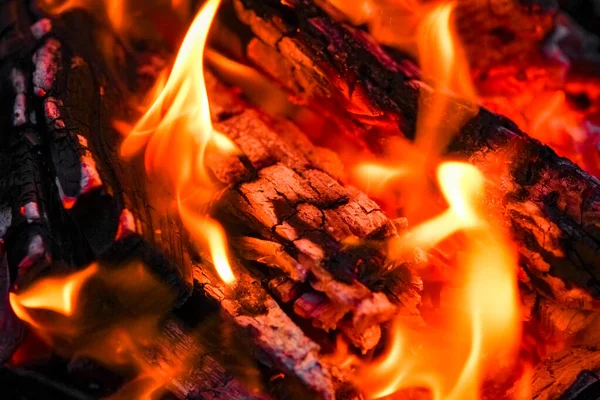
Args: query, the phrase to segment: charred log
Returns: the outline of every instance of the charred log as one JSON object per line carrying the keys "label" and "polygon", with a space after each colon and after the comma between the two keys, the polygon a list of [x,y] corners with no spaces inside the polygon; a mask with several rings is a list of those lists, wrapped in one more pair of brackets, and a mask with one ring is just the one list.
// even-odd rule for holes
{"label": "charred log", "polygon": [[[248,0],[237,0],[236,5],[241,19],[248,24],[259,39],[252,40],[248,47],[248,55],[252,61],[275,78],[303,102],[326,112],[346,131],[358,136],[377,154],[383,152],[390,137],[402,134],[410,139],[414,136],[419,95],[433,95],[434,90],[419,80],[417,68],[411,61],[386,53],[363,32],[334,21],[311,1],[287,1],[286,5]],[[523,256],[526,275],[540,292],[568,307],[597,310],[600,288],[596,243],[598,239],[597,213],[600,195],[600,182],[568,160],[558,157],[551,149],[523,133],[509,120],[483,109],[461,130],[450,146],[449,155],[467,158],[484,172],[500,160],[509,164],[502,174],[490,174],[497,184],[489,194],[489,201],[501,208]],[[455,112],[464,106],[457,102]]]}

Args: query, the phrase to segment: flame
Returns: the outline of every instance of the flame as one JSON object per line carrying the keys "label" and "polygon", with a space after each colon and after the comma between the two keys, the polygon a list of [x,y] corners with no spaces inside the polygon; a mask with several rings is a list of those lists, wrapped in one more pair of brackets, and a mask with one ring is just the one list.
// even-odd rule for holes
{"label": "flame", "polygon": [[107,21],[115,34],[124,33],[126,26],[126,16],[127,11],[126,7],[128,2],[124,1],[106,0],[99,1],[97,0],[38,0],[37,3],[40,8],[51,15],[58,15],[73,9],[78,8],[85,9],[92,12],[97,16]]}
{"label": "flame", "polygon": [[[174,297],[172,290],[154,278],[141,263],[134,263],[120,267],[112,266],[110,268],[94,264],[79,272],[60,278],[45,277],[20,293],[10,293],[10,304],[16,315],[31,326],[37,335],[52,346],[53,350],[69,358],[86,357],[94,359],[116,371],[129,371],[133,368],[138,371],[137,376],[123,385],[110,399],[131,399],[150,400],[163,392],[163,388],[173,383],[174,379],[184,377],[197,354],[190,354],[174,351],[177,347],[172,338],[162,334],[159,324],[171,309]],[[168,347],[168,352],[159,350]],[[155,356],[150,357],[150,349]]]}
{"label": "flame", "polygon": [[370,192],[380,193],[384,191],[392,181],[400,177],[406,176],[408,169],[391,165],[382,165],[377,163],[363,162],[356,166],[353,172],[361,187],[365,188]]}
{"label": "flame", "polygon": [[434,82],[438,86],[438,91],[433,97],[423,92],[420,97],[419,110],[415,143],[417,147],[423,152],[425,157],[431,157],[439,154],[469,118],[474,116],[478,108],[450,109],[450,104],[454,99],[439,90],[444,89],[468,101],[475,102],[477,98],[472,82],[467,58],[451,22],[451,18],[455,7],[454,3],[441,3],[428,12],[417,28],[417,37],[418,57],[424,79]]}
{"label": "flame", "polygon": [[237,153],[237,147],[225,136],[213,129],[207,91],[205,84],[203,62],[206,44],[210,28],[220,4],[220,0],[210,0],[205,3],[190,27],[177,56],[168,79],[146,112],[139,120],[122,144],[122,156],[129,158],[145,148],[145,163],[147,172],[151,175],[157,175],[174,186],[176,203],[183,223],[197,242],[206,243],[218,272],[224,281],[230,283],[234,282],[234,276],[227,258],[226,239],[224,232],[216,222],[207,216],[207,206],[212,200],[217,188],[207,168],[205,156],[209,151],[224,155]]}
{"label": "flame", "polygon": [[277,116],[286,116],[291,115],[295,112],[295,107],[288,99],[288,95],[278,86],[262,74],[255,69],[247,65],[235,61],[212,49],[207,49],[205,53],[206,60],[216,71],[222,79],[233,86],[241,88],[245,96],[246,96],[264,112]]}
{"label": "flame", "polygon": [[[394,261],[416,247],[431,249],[449,240],[460,241],[451,282],[443,288],[443,300],[426,328],[416,330],[406,325],[400,317],[393,324],[386,347],[380,357],[370,362],[351,355],[345,345],[340,345],[334,357],[337,362],[356,366],[356,384],[371,398],[385,397],[409,388],[422,387],[430,390],[435,400],[475,400],[481,397],[481,385],[485,378],[503,369],[512,367],[520,340],[520,321],[517,285],[517,259],[515,250],[507,234],[495,224],[482,206],[486,180],[482,173],[470,164],[440,159],[451,139],[478,110],[476,93],[471,80],[468,61],[452,22],[456,3],[445,1],[433,3],[399,1],[393,13],[374,12],[369,18],[369,27],[379,41],[395,46],[416,56],[421,66],[424,79],[436,89],[421,88],[414,146],[391,143],[389,160],[380,162],[360,162],[353,170],[354,182],[371,193],[381,195],[393,190],[399,192],[403,203],[396,205],[407,219],[419,225],[388,242],[388,257]],[[361,4],[369,3],[368,9],[381,10],[392,6],[393,2],[372,0]],[[429,207],[429,199],[437,199],[441,193],[447,204],[447,209],[441,211],[438,205]],[[435,169],[439,191],[431,184],[429,177]],[[403,26],[397,30],[386,19]],[[404,39],[393,39],[393,32]]]}
{"label": "flame", "polygon": [[86,281],[92,276],[97,273],[98,269],[97,264],[93,264],[85,269],[67,277],[48,279],[37,282],[19,294],[11,292],[9,296],[9,302],[16,315],[22,320],[33,326],[37,326],[35,320],[27,313],[27,309],[43,308],[67,316],[71,316],[73,312],[80,291]]}
{"label": "flame", "polygon": [[[412,38],[409,43],[395,43],[396,47],[416,55],[420,63],[424,79],[436,87],[435,92],[423,87],[420,93],[414,146],[389,146],[391,163],[372,165],[359,164],[354,170],[354,178],[361,187],[365,187],[364,183],[387,175],[392,176],[399,170],[405,171],[403,181],[383,179],[374,187],[370,186],[366,189],[381,194],[392,182],[404,198],[404,216],[416,223],[430,218],[431,214],[428,207],[423,207],[423,200],[432,197],[425,177],[441,155],[452,138],[468,120],[477,113],[478,107],[475,103],[477,99],[470,75],[468,61],[452,22],[452,18],[455,8],[455,2],[422,3],[414,1],[394,4],[383,1],[374,3],[403,9],[407,14],[398,18],[410,20],[411,32],[407,35]],[[468,100],[464,103],[457,103],[457,97]],[[376,167],[381,172],[374,172]],[[377,24],[385,24],[382,20]]]}
{"label": "flame", "polygon": [[[515,251],[503,232],[490,223],[479,205],[484,191],[485,179],[479,170],[472,165],[458,162],[443,162],[436,171],[441,191],[449,206],[446,211],[416,227],[404,236],[390,243],[390,257],[394,254],[393,246],[420,246],[429,248],[461,230],[467,237],[464,253],[457,266],[455,287],[445,299],[440,314],[440,321],[423,331],[413,331],[398,319],[391,329],[391,338],[382,356],[371,363],[347,356],[347,350],[341,348],[337,357],[358,367],[356,384],[371,398],[385,397],[404,389],[421,386],[430,389],[434,399],[455,400],[479,399],[481,383],[485,376],[508,366],[515,356],[520,340],[520,321],[516,274],[518,270]],[[369,380],[359,379],[363,376],[370,376]]]}

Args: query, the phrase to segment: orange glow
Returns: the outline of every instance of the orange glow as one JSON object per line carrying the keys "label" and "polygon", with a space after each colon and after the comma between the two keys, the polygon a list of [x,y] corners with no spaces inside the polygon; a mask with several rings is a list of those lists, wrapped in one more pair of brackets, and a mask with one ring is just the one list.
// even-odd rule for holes
{"label": "orange glow", "polygon": [[[370,363],[349,356],[342,346],[338,351],[338,361],[353,364],[358,368],[356,383],[371,399],[388,396],[401,390],[416,387],[423,387],[431,390],[434,400],[476,400],[480,398],[480,387],[484,378],[509,366],[514,359],[520,338],[520,317],[516,282],[517,266],[516,253],[502,231],[490,224],[479,206],[484,190],[485,181],[481,172],[471,165],[457,162],[445,162],[438,166],[437,175],[441,191],[449,206],[448,210],[416,227],[404,236],[390,243],[390,257],[394,254],[393,246],[418,246],[430,248],[460,230],[467,235],[466,245],[457,265],[456,280],[448,291],[439,310],[439,320],[424,330],[415,331],[403,325],[399,318],[390,331],[391,336],[383,355]],[[369,375],[369,380],[360,379]]]}
{"label": "orange glow", "polygon": [[389,184],[398,178],[405,176],[409,171],[405,168],[383,165],[375,163],[363,162],[358,165],[354,168],[353,172],[361,187],[365,188],[368,192],[378,194],[386,190]]}
{"label": "orange glow", "polygon": [[[376,195],[383,196],[391,191],[398,192],[403,217],[418,225],[388,242],[388,258],[399,259],[416,246],[428,250],[452,240],[459,241],[452,278],[442,289],[442,300],[425,328],[416,329],[406,325],[399,317],[393,325],[384,352],[375,360],[367,361],[349,354],[346,344],[339,344],[333,360],[336,364],[351,365],[356,368],[356,384],[371,398],[385,397],[406,389],[418,387],[429,389],[434,400],[479,400],[482,381],[513,366],[520,340],[520,317],[517,286],[517,257],[508,235],[492,221],[482,204],[486,181],[482,173],[472,165],[459,162],[443,162],[442,155],[452,138],[478,110],[476,94],[471,81],[468,61],[452,23],[455,3],[446,1],[431,2],[369,1],[368,9],[380,10],[395,4],[397,11],[386,13],[375,12],[367,16],[370,29],[378,41],[401,49],[417,56],[425,80],[436,89],[423,88],[420,93],[414,146],[390,145],[387,161],[361,162],[353,168],[354,183]],[[447,204],[447,210],[440,210],[430,199],[439,198],[441,193]],[[432,170],[436,171],[439,192],[430,180]],[[468,101],[459,104],[456,96]]]}
{"label": "orange glow", "polygon": [[288,100],[288,95],[283,91],[273,82],[253,68],[235,61],[212,49],[206,49],[205,59],[216,71],[222,79],[233,86],[241,88],[246,96],[263,111],[275,116],[287,116],[292,115],[295,110],[295,106]]}
{"label": "orange glow", "polygon": [[433,96],[424,91],[420,97],[419,109],[415,142],[417,148],[424,153],[425,158],[433,157],[439,155],[467,120],[474,116],[479,107],[450,109],[450,104],[455,100],[443,92],[444,89],[455,95],[473,102],[477,100],[470,76],[469,64],[456,33],[452,26],[451,19],[454,8],[454,3],[441,3],[426,14],[417,29],[417,37],[418,57],[424,79],[433,82],[440,91]]}
{"label": "orange glow", "polygon": [[170,336],[161,334],[160,323],[171,309],[174,296],[171,289],[156,280],[142,264],[135,263],[124,266],[106,268],[95,264],[64,278],[43,278],[22,293],[10,293],[10,303],[17,316],[29,324],[38,336],[53,346],[54,351],[68,358],[89,357],[117,371],[121,369],[138,371],[137,376],[123,385],[110,399],[132,399],[149,400],[158,397],[174,380],[185,376],[197,354],[192,354],[186,346],[186,354],[180,354]]}
{"label": "orange glow", "polygon": [[[438,2],[434,4],[414,2],[383,2],[374,2],[374,4],[384,3],[388,6],[400,8],[408,13],[403,17],[411,21],[410,43],[394,43],[396,47],[416,55],[420,64],[424,80],[435,87],[434,92],[425,87],[420,92],[414,146],[409,149],[389,146],[390,151],[388,157],[393,163],[366,166],[361,163],[354,169],[354,178],[361,187],[366,188],[365,182],[379,181],[375,187],[368,185],[368,189],[382,193],[393,182],[403,197],[403,216],[414,222],[420,222],[431,217],[428,207],[424,207],[424,200],[432,197],[426,177],[453,137],[467,121],[477,113],[478,107],[475,103],[477,99],[471,80],[468,61],[452,22],[452,18],[455,6],[454,2]],[[395,179],[391,182],[375,170],[406,171],[402,180]],[[457,105],[456,96],[472,102]],[[379,21],[381,25],[386,21]]]}
{"label": "orange glow", "polygon": [[85,9],[106,20],[116,34],[122,34],[126,28],[126,7],[128,2],[124,0],[38,0],[38,5],[46,12],[53,15],[58,15],[75,8],[80,8]]}
{"label": "orange glow", "polygon": [[237,148],[233,142],[213,128],[206,86],[202,67],[206,43],[210,28],[220,4],[220,0],[210,0],[205,3],[192,24],[182,44],[169,76],[151,105],[124,141],[121,150],[123,156],[130,158],[145,148],[145,163],[147,172],[151,175],[157,175],[175,190],[175,200],[183,223],[198,243],[208,243],[208,249],[218,272],[224,281],[231,283],[235,280],[227,257],[226,240],[223,230],[209,217],[207,208],[218,188],[207,169],[205,157],[208,151],[223,155],[236,154]]}
{"label": "orange glow", "polygon": [[10,292],[9,299],[11,306],[15,313],[21,320],[25,321],[34,326],[35,322],[25,310],[29,308],[42,308],[56,312],[66,316],[71,316],[81,289],[85,282],[93,275],[97,273],[98,269],[96,263],[81,271],[67,277],[47,279],[35,283],[19,294]]}

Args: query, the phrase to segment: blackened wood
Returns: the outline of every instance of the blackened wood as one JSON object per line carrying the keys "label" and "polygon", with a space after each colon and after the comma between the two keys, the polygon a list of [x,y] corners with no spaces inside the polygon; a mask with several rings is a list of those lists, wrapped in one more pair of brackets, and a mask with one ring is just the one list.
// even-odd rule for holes
{"label": "blackened wood", "polygon": [[50,400],[54,399],[77,400],[93,400],[91,396],[62,384],[55,382],[41,374],[31,371],[2,367],[0,370],[0,384],[2,387],[2,395],[6,398],[22,400]]}
{"label": "blackened wood", "polygon": [[[596,310],[600,299],[600,270],[596,267],[600,261],[596,244],[600,237],[597,214],[600,207],[600,181],[584,172],[569,160],[559,157],[548,147],[529,137],[510,121],[481,108],[479,113],[464,127],[450,145],[449,155],[464,157],[485,172],[497,162],[507,163],[504,173],[487,175],[496,184],[489,194],[490,205],[502,211],[525,259],[526,273],[540,292],[569,307]],[[274,1],[237,0],[236,5],[240,16],[261,40],[252,42],[249,48],[250,58],[306,103],[328,113],[347,131],[362,139],[376,154],[386,147],[387,137],[402,134],[411,139],[415,132],[418,99],[421,94],[435,94],[434,90],[417,79],[412,62],[394,59],[361,32],[335,22],[310,0],[290,1],[284,5]]]}
{"label": "blackened wood", "polygon": [[[161,240],[180,234],[173,229],[164,229],[164,235],[160,234],[159,223],[168,226],[169,215],[148,208],[148,193],[145,184],[146,176],[141,165],[124,161],[119,155],[121,137],[112,126],[114,119],[126,119],[128,106],[120,89],[122,84],[110,73],[96,46],[96,22],[87,14],[80,11],[66,14],[53,21],[52,36],[45,36],[44,40],[56,40],[60,43],[58,59],[60,63],[51,85],[42,88],[46,93],[41,95],[44,106],[45,122],[50,134],[49,150],[58,179],[62,181],[62,201],[64,212],[86,239],[90,248],[92,257],[111,257],[116,264],[115,254],[126,256],[125,248],[132,246],[136,248],[135,254],[143,259],[161,279],[169,283],[177,292],[177,298],[182,301],[192,292],[190,266],[183,261],[181,242],[177,240]],[[116,239],[121,217],[126,209],[133,217],[129,229],[140,234],[146,243],[135,243],[136,236]],[[101,186],[95,186],[86,191],[84,173],[95,174],[89,168],[93,159],[95,173],[99,173]],[[75,203],[65,204],[67,198]],[[49,111],[49,104],[56,106]]]}
{"label": "blackened wood", "polygon": [[9,303],[9,291],[11,284],[6,256],[0,245],[0,336],[0,363],[4,364],[8,361],[23,339],[25,335],[25,325],[14,313]]}
{"label": "blackened wood", "polygon": [[[87,145],[94,157],[104,185],[121,207],[129,210],[135,218],[133,231],[113,243],[99,255],[100,259],[117,264],[131,256],[141,259],[156,271],[162,280],[186,293],[186,285],[181,285],[182,277],[191,280],[192,276],[201,284],[205,293],[219,302],[225,315],[251,339],[251,343],[264,362],[300,380],[304,386],[323,397],[332,398],[335,389],[327,367],[319,361],[318,346],[299,329],[261,287],[241,266],[236,270],[238,278],[235,288],[230,288],[221,281],[208,263],[200,262],[180,222],[176,211],[172,206],[172,195],[166,191],[157,190],[150,197],[146,183],[148,178],[139,159],[125,162],[119,155],[120,137],[110,126],[113,119],[126,116],[118,112],[128,107],[98,58],[98,54],[87,42],[94,43],[93,38],[80,34],[74,39],[72,32],[88,32],[84,24],[91,23],[84,14],[74,13],[55,22],[55,37],[61,41],[63,51],[75,57],[80,56],[76,63],[69,64],[70,71],[64,76],[76,83],[69,87],[67,100],[63,100],[59,112],[67,127],[71,126],[87,136]],[[79,111],[78,107],[85,102],[93,105],[94,109]],[[166,257],[153,256],[154,247],[161,249]],[[172,265],[180,267],[181,275],[172,273]],[[80,197],[70,212],[77,208],[85,197]],[[236,110],[221,104],[230,113]],[[228,376],[218,376],[226,384]],[[59,71],[57,83],[62,79]],[[233,165],[243,165],[239,161]]]}

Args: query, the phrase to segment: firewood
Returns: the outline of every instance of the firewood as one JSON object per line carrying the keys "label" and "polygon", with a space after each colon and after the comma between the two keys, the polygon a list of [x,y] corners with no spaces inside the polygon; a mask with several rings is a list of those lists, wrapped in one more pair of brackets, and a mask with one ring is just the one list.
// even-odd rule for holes
{"label": "firewood", "polygon": [[[341,173],[339,160],[330,152],[312,145],[303,133],[292,123],[271,118],[262,113],[243,104],[240,98],[233,95],[227,96],[227,90],[207,73],[207,84],[211,98],[218,121],[219,110],[233,108],[241,111],[216,123],[216,129],[230,137],[240,148],[247,160],[244,167],[251,172],[241,174],[245,179],[238,180],[222,174],[220,170],[214,172],[224,183],[233,184],[235,188],[225,191],[218,202],[218,215],[231,232],[244,231],[260,237],[234,239],[242,257],[271,266],[276,265],[279,270],[293,280],[310,283],[313,289],[326,295],[330,310],[326,322],[324,316],[305,311],[301,312],[301,316],[313,318],[316,325],[326,329],[335,328],[346,314],[350,314],[358,336],[361,332],[390,319],[394,313],[394,307],[387,298],[392,296],[405,316],[418,318],[419,289],[420,281],[411,271],[410,260],[389,266],[382,249],[346,246],[343,241],[349,238],[370,239],[381,241],[396,234],[395,226],[364,193],[342,186],[338,180]],[[369,281],[367,277],[373,274],[374,269],[391,271],[389,280]]]}
{"label": "firewood", "polygon": [[[29,169],[23,174],[26,179],[42,183],[42,189],[25,193],[45,195],[50,206],[45,209],[52,231],[53,266],[60,262],[71,268],[77,268],[96,259],[117,266],[131,259],[140,260],[165,283],[173,288],[178,304],[184,303],[190,293],[192,280],[198,282],[204,294],[218,303],[226,319],[248,338],[257,358],[272,371],[280,371],[299,382],[304,389],[323,398],[334,398],[336,391],[351,392],[350,387],[338,373],[333,374],[320,359],[319,348],[281,309],[277,303],[233,256],[232,260],[237,277],[236,285],[230,288],[220,280],[211,266],[202,259],[189,240],[170,204],[173,199],[167,191],[150,196],[146,184],[147,178],[139,159],[128,163],[118,155],[121,138],[111,126],[112,119],[127,119],[127,106],[118,87],[93,46],[93,20],[81,12],[73,12],[51,22],[52,29],[34,38],[33,54],[25,54],[22,62],[34,73],[25,77],[26,86],[34,90],[25,98],[36,106],[26,105],[27,110],[42,110],[43,115],[29,114],[24,126],[37,135],[40,129],[49,133],[41,146],[35,142],[21,153],[50,168]],[[245,168],[252,156],[248,154],[241,159],[218,160],[210,165],[215,169],[215,175],[231,185],[249,183],[258,168]],[[253,124],[263,124],[261,117],[237,99],[233,104],[211,102],[211,110],[219,115],[219,124],[236,128],[224,115],[235,116],[236,108],[252,116],[248,121]],[[21,255],[12,243],[15,239],[19,221],[13,213],[1,220],[9,261]],[[22,203],[21,197],[9,198],[14,186],[2,183],[2,204],[11,211],[15,208],[10,200]],[[231,379],[221,367],[212,379],[214,385],[226,387]],[[22,167],[16,155],[6,152],[10,168]],[[202,385],[190,385],[187,392],[202,390]],[[257,135],[267,132],[274,138],[275,133],[264,128],[257,131]],[[36,179],[38,169],[51,176]],[[19,101],[14,108],[20,111],[24,108]],[[14,135],[15,139],[24,140],[27,136]],[[318,157],[317,150],[306,147]],[[237,126],[246,131],[252,127]],[[359,323],[364,324],[366,320],[362,316]],[[335,182],[332,177],[326,183]]]}
{"label": "firewood", "polygon": [[[591,380],[593,384],[593,375],[592,371],[597,370],[600,365],[600,354],[596,351],[583,348],[574,348],[560,353],[541,362],[533,371],[531,377],[531,398],[540,400],[563,399],[575,400],[580,399],[590,399],[597,398],[597,390],[589,385]],[[509,396],[514,395],[518,384],[506,394]],[[578,387],[580,383],[584,388]]]}
{"label": "firewood", "polygon": [[[92,36],[94,22],[86,13],[74,12],[52,21],[52,31],[29,37],[35,43],[28,45],[32,52],[7,61],[11,67],[16,64],[30,65],[34,75],[24,75],[25,87],[35,89],[27,94],[25,106],[18,100],[22,84],[11,99],[10,107],[20,113],[10,123],[12,135],[1,140],[10,140],[11,146],[3,146],[0,167],[11,179],[0,179],[2,212],[0,230],[12,274],[16,275],[20,262],[32,257],[32,252],[45,260],[44,267],[62,264],[75,269],[97,259],[106,264],[120,265],[132,259],[140,260],[166,284],[172,288],[179,306],[188,298],[191,290],[192,268],[201,271],[211,267],[204,264],[192,265],[183,232],[176,216],[162,206],[169,203],[169,198],[156,198],[156,204],[149,202],[145,173],[139,164],[126,162],[118,156],[121,137],[111,126],[113,117],[125,119],[127,107],[118,88],[99,57]],[[317,360],[316,345],[306,337],[266,294],[249,280],[245,293],[258,301],[264,300],[269,306],[271,320],[262,320],[257,310],[242,309],[236,312],[240,327],[260,334],[256,337],[255,345],[292,375],[297,371],[305,372],[305,386],[312,386],[326,398],[332,398],[333,384],[327,370]],[[227,398],[244,387],[209,356],[203,356],[200,361],[206,365],[193,372],[199,382],[178,383],[181,397],[194,394],[205,399],[204,390],[221,390],[214,398]],[[9,312],[2,315],[3,340],[2,347],[3,359],[8,358],[19,342],[19,335],[12,335]],[[298,339],[294,350],[299,359],[289,362],[282,341],[270,327],[270,323],[288,333],[294,333]],[[171,328],[170,333],[181,339],[189,351],[194,343],[192,336],[175,332]],[[29,245],[37,235],[53,239],[52,245],[36,241],[37,247]],[[236,298],[221,298],[232,313],[238,303]],[[220,287],[204,279],[203,283],[206,293],[218,293],[207,289]],[[262,331],[257,321],[267,324]],[[42,138],[40,132],[47,130],[49,134]],[[270,333],[278,342],[264,336]],[[44,255],[51,249],[53,258]],[[30,113],[41,109],[44,114]],[[27,110],[23,123],[22,110]],[[14,283],[14,276],[6,285]]]}
{"label": "firewood", "polygon": [[[569,160],[559,157],[550,148],[529,137],[510,121],[483,109],[461,129],[449,147],[448,156],[465,158],[485,172],[498,162],[508,163],[504,173],[490,173],[486,176],[496,184],[488,194],[490,206],[502,211],[523,257],[526,274],[540,293],[568,307],[597,310],[600,297],[600,273],[595,242],[599,239],[597,217],[600,195],[600,181],[584,172]],[[287,1],[285,5],[270,1],[236,0],[235,5],[241,20],[248,24],[258,38],[250,42],[247,53],[252,61],[293,93],[297,99],[327,114],[345,130],[359,137],[374,153],[381,153],[389,137],[402,134],[409,138],[414,137],[419,94],[435,95],[435,91],[419,80],[415,65],[410,61],[388,53],[372,41],[365,33],[334,21],[310,0]],[[457,101],[453,106],[460,110],[465,104]]]}

